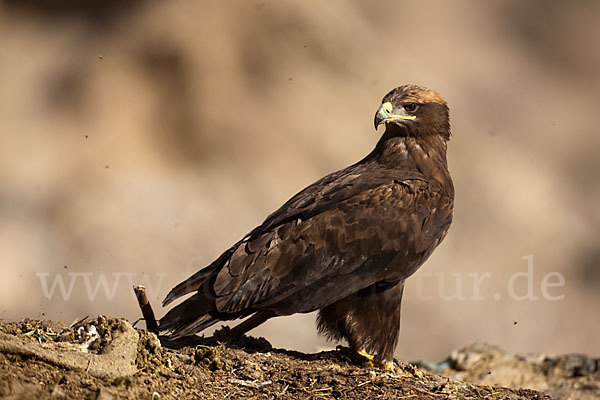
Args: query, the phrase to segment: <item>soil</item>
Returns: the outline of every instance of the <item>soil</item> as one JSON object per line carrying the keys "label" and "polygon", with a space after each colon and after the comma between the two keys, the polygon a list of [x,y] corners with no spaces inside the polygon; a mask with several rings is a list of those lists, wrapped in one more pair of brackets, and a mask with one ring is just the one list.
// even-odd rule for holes
{"label": "soil", "polygon": [[[599,360],[585,357],[557,359],[510,356],[495,347],[478,345],[455,352],[442,364],[421,363],[417,366],[400,361],[394,372],[371,367],[366,359],[351,353],[345,348],[313,354],[307,354],[274,348],[263,338],[243,337],[233,342],[229,339],[228,328],[223,328],[209,338],[196,337],[174,342],[143,330],[135,329],[126,320],[100,316],[75,323],[70,326],[57,322],[26,319],[17,323],[0,323],[0,398],[13,399],[157,399],[188,398],[217,399],[233,398],[288,399],[324,398],[355,399],[393,398],[407,399],[550,399],[549,393],[556,399],[577,399],[600,398],[600,383]],[[533,386],[542,391],[520,388]]]}
{"label": "soil", "polygon": [[510,354],[495,346],[481,343],[477,343],[453,352],[443,363],[435,364],[423,362],[417,364],[430,372],[482,385],[528,388],[549,394],[553,399],[578,400],[595,400],[600,399],[600,358],[595,358],[582,354],[570,354],[555,356],[549,356],[541,354],[516,355]]}

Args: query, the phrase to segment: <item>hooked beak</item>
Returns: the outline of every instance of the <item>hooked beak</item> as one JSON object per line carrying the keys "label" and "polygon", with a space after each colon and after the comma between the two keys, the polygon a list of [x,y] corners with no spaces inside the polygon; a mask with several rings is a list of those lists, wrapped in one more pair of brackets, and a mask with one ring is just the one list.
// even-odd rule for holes
{"label": "hooked beak", "polygon": [[380,124],[400,120],[414,120],[416,117],[412,115],[408,115],[405,110],[401,107],[397,109],[395,114],[392,113],[393,109],[393,105],[389,102],[384,102],[377,111],[374,118],[374,125],[376,130]]}

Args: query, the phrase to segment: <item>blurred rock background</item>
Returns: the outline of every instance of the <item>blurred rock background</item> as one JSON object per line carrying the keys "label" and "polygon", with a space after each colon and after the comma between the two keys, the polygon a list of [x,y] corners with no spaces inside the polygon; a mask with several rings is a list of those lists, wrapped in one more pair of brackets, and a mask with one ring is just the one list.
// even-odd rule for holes
{"label": "blurred rock background", "polygon": [[[456,220],[444,244],[408,283],[398,357],[436,359],[474,340],[493,342],[515,353],[600,353],[600,291],[600,173],[598,115],[600,99],[600,3],[591,0],[571,1],[546,0],[490,2],[464,1],[229,1],[1,0],[0,11],[0,318],[15,320],[26,316],[65,320],[101,313],[137,320],[139,313],[130,284],[146,282],[157,313],[162,314],[159,302],[173,285],[208,263],[301,188],[324,175],[360,159],[371,150],[382,131],[374,133],[371,120],[383,94],[402,83],[419,83],[438,90],[450,103],[454,136],[449,145],[449,160],[456,187]],[[265,336],[275,345],[309,352],[334,346],[316,335],[312,314],[272,320],[252,333]],[[554,271],[564,276],[564,285],[541,289],[545,277]],[[528,255],[533,255],[530,279],[515,274],[528,272]],[[561,284],[559,276],[553,275],[545,283]],[[532,289],[530,299],[518,300]]]}

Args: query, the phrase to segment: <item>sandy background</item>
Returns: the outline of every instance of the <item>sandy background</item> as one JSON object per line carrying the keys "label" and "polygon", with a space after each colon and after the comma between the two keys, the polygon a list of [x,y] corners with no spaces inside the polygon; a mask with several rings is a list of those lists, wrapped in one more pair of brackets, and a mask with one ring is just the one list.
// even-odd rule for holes
{"label": "sandy background", "polygon": [[[292,195],[321,176],[354,162],[369,152],[382,132],[373,132],[372,119],[384,93],[402,83],[419,83],[438,90],[450,103],[453,138],[449,144],[449,163],[456,187],[455,222],[444,244],[408,283],[400,342],[396,353],[398,357],[439,359],[453,349],[477,340],[499,344],[511,352],[584,352],[599,356],[600,304],[600,137],[597,125],[600,102],[600,2],[590,1],[419,1],[152,1],[0,0],[0,318],[13,320],[28,316],[65,320],[102,313],[136,319],[139,313],[130,283],[147,283],[157,314],[163,314],[158,303],[172,286],[216,257]],[[308,351],[334,347],[315,334],[313,314],[275,319],[254,331],[279,346]],[[533,255],[530,279],[515,274],[528,272],[528,255]],[[557,272],[565,283],[542,290],[542,282],[561,284]]]}

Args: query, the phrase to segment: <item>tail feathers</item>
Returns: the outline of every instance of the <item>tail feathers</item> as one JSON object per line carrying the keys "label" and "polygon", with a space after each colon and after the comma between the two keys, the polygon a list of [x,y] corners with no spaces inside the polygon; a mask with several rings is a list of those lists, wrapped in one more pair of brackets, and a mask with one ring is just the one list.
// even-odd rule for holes
{"label": "tail feathers", "polygon": [[190,277],[173,288],[168,294],[163,301],[162,306],[165,307],[176,299],[184,295],[198,290],[209,276],[220,269],[228,260],[243,240],[238,242],[222,254],[214,261],[211,264],[197,272]]}
{"label": "tail feathers", "polygon": [[185,336],[189,336],[201,331],[212,325],[219,320],[210,314],[212,307],[212,302],[200,293],[196,294],[170,310],[160,321],[159,328],[160,331],[167,331],[173,339]]}
{"label": "tail feathers", "polygon": [[171,290],[162,302],[162,306],[164,307],[183,295],[196,291],[200,288],[208,276],[216,270],[216,266],[210,266],[197,272],[193,275],[184,281],[180,283]]}
{"label": "tail feathers", "polygon": [[183,337],[195,335],[196,333],[200,332],[218,322],[218,319],[215,318],[208,314],[206,314],[193,321],[186,325],[182,326],[170,331],[171,332],[169,336],[172,339],[177,339]]}

